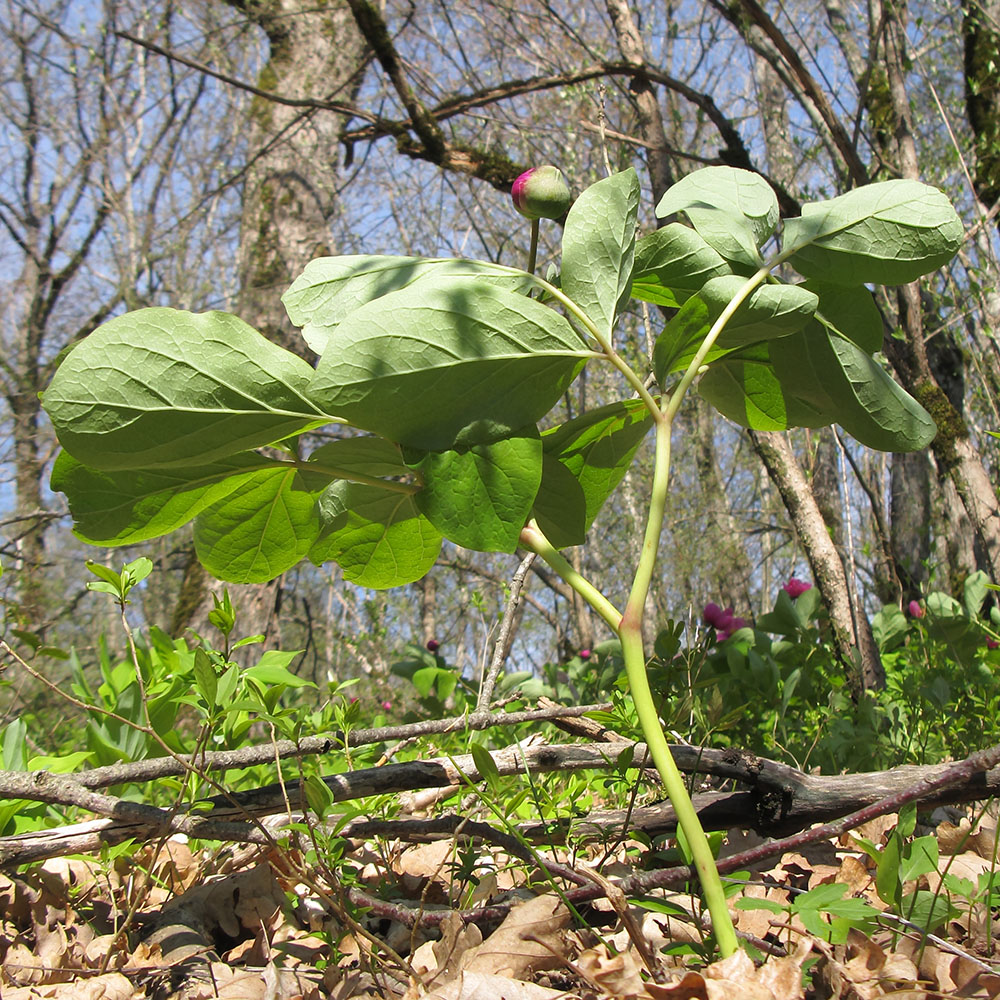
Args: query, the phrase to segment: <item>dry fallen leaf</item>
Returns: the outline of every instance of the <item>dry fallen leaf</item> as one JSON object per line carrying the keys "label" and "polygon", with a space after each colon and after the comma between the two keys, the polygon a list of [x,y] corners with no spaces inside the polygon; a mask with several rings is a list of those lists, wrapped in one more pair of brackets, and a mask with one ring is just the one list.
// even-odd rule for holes
{"label": "dry fallen leaf", "polygon": [[429,992],[417,995],[432,1000],[553,1000],[567,997],[567,993],[501,976],[467,970],[463,970],[457,977],[440,986],[436,986]]}
{"label": "dry fallen leaf", "polygon": [[79,979],[73,982],[49,984],[44,986],[24,987],[4,990],[4,1000],[131,1000],[136,994],[135,988],[129,979],[119,973],[110,973],[96,977]]}
{"label": "dry fallen leaf", "polygon": [[525,978],[535,971],[557,967],[562,964],[562,936],[570,921],[570,913],[555,895],[540,895],[520,903],[513,908],[497,930],[480,945],[475,954],[465,965],[466,970],[508,976],[516,979]]}

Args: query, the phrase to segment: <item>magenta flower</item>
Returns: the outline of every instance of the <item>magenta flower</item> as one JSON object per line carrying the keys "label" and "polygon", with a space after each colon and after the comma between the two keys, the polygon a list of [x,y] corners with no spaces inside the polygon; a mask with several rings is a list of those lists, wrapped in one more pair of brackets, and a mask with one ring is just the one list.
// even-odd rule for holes
{"label": "magenta flower", "polygon": [[987,639],[986,644],[988,649],[992,650],[1000,648],[1000,643],[995,640],[991,639]]}
{"label": "magenta flower", "polygon": [[435,639],[429,639],[426,644],[426,649],[432,653],[436,653],[440,647],[440,643]]}
{"label": "magenta flower", "polygon": [[593,652],[588,648],[584,648],[579,651],[579,657],[583,660],[589,660]]}
{"label": "magenta flower", "polygon": [[747,623],[743,618],[734,615],[734,608],[730,606],[723,610],[716,604],[711,602],[705,606],[702,618],[704,623],[716,629],[718,640],[724,640],[730,638],[738,629],[746,627]]}
{"label": "magenta flower", "polygon": [[784,584],[782,588],[789,596],[793,600],[812,588],[812,583],[801,580],[793,576]]}
{"label": "magenta flower", "polygon": [[721,627],[719,623],[721,618],[726,614],[715,602],[710,602],[704,607],[702,619],[705,624],[718,628]]}
{"label": "magenta flower", "polygon": [[908,605],[908,609],[910,616],[916,619],[919,619],[925,616],[926,612],[922,605],[916,600],[911,600]]}
{"label": "magenta flower", "polygon": [[514,182],[512,188],[512,197],[515,208],[522,215],[531,220],[543,218],[560,219],[568,210],[571,200],[570,190],[560,170],[552,165],[546,165],[529,169],[520,175]]}
{"label": "magenta flower", "polygon": [[381,706],[384,711],[388,711],[392,709],[392,705],[391,701],[384,701]]}

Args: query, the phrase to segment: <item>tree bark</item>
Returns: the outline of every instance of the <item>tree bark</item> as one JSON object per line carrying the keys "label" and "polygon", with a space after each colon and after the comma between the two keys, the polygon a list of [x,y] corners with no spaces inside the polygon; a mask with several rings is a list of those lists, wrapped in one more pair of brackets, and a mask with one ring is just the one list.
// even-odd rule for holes
{"label": "tree bark", "polygon": [[[342,116],[332,111],[287,106],[256,96],[251,103],[247,132],[249,154],[243,196],[238,261],[239,292],[236,311],[244,320],[284,348],[305,358],[310,352],[285,314],[280,297],[310,259],[332,253],[330,227],[337,206]],[[333,101],[352,97],[368,53],[348,7],[342,3],[316,5],[300,0],[225,0],[265,31],[270,53],[257,85],[265,91]],[[238,617],[240,635],[265,634],[269,646],[281,644],[278,614],[281,579],[258,585],[227,584]],[[224,584],[211,581],[191,551],[172,625],[175,636],[188,628],[200,633],[206,632],[214,594],[221,594]]]}
{"label": "tree bark", "polygon": [[786,436],[775,432],[750,432],[749,437],[779,491],[805,552],[830,619],[834,652],[845,671],[855,696],[868,689],[885,687],[885,673],[866,617],[853,600],[843,563],[829,534],[822,515]]}
{"label": "tree bark", "polygon": [[973,163],[973,179],[977,197],[987,207],[994,205],[1000,198],[1000,84],[996,64],[997,53],[1000,49],[1000,0],[962,0],[963,22],[965,100],[967,117],[975,138],[975,155]]}
{"label": "tree bark", "polygon": [[[898,289],[899,321],[905,336],[905,350],[891,337],[886,337],[886,352],[905,388],[927,408],[938,424],[938,433],[931,446],[940,473],[950,476],[968,514],[986,563],[985,569],[994,580],[1000,579],[1000,505],[986,469],[971,441],[962,413],[935,376],[925,341],[922,306],[919,285],[915,283]],[[909,101],[905,86],[904,67],[907,62],[904,2],[883,3],[883,37],[889,97],[891,101],[891,123],[901,175],[906,178],[919,179],[919,169]]]}

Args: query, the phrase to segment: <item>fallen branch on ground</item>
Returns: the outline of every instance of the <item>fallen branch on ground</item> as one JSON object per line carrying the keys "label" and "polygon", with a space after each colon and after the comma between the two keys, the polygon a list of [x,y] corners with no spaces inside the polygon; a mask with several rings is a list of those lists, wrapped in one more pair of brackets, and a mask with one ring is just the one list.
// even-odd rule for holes
{"label": "fallen branch on ground", "polygon": [[[968,770],[968,761],[987,760],[981,753],[964,762],[840,776],[809,775],[783,764],[736,751],[675,745],[672,749],[681,771],[742,783],[746,790],[709,792],[693,797],[703,824],[713,829],[750,828],[766,836],[779,836],[871,806],[918,786],[924,789],[915,801],[926,807],[984,799],[1000,791],[1000,769],[993,760],[988,770]],[[91,852],[130,838],[142,839],[177,831],[199,838],[266,844],[266,834],[248,820],[287,812],[288,804],[305,812],[305,802],[297,780],[199,801],[197,812],[176,813],[92,793],[73,775],[52,775],[45,772],[0,772],[0,797],[80,806],[105,814],[106,819],[0,839],[0,866],[7,867],[68,853]],[[460,788],[480,778],[471,754],[459,757],[412,761],[346,772],[324,778],[336,802],[427,788]],[[583,769],[606,770],[622,766],[619,755],[632,748],[629,764],[638,764],[646,757],[644,744],[603,743],[510,747],[491,754],[500,776]],[[614,811],[567,819],[558,824],[525,824],[520,830],[527,838],[563,836],[577,838],[614,836],[626,825],[626,812]],[[654,835],[674,830],[673,811],[667,802],[632,809],[627,826]]]}

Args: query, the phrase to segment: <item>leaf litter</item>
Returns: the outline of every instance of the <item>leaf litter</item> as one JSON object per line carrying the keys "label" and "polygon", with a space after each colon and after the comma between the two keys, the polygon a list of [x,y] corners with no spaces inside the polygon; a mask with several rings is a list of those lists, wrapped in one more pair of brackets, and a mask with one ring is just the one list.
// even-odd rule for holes
{"label": "leaf litter", "polygon": [[[330,871],[309,870],[294,850],[193,850],[182,836],[100,860],[78,857],[52,859],[16,875],[0,875],[0,996],[5,1000],[302,1000],[391,997],[407,1000],[531,1000],[573,996],[586,1000],[856,1000],[999,996],[1000,891],[990,894],[996,871],[996,829],[942,821],[933,832],[939,854],[937,866],[902,886],[903,895],[925,891],[949,902],[946,918],[927,935],[892,911],[876,890],[876,863],[857,838],[884,848],[892,834],[896,818],[889,815],[833,842],[817,844],[752,871],[731,901],[737,930],[752,946],[722,961],[710,961],[698,901],[684,893],[657,891],[642,906],[631,900],[601,899],[574,914],[560,893],[565,886],[482,844],[471,865],[454,838],[412,845],[370,841],[350,853],[357,887],[406,911],[437,915],[436,927],[412,927],[384,915],[345,906],[344,886],[333,883]],[[838,925],[836,906],[814,917],[795,901],[820,886],[842,886],[842,900],[862,902],[878,918],[863,926]],[[552,856],[603,883],[648,862],[631,843],[612,857]],[[475,908],[510,903],[504,919],[480,926],[466,918]]]}

